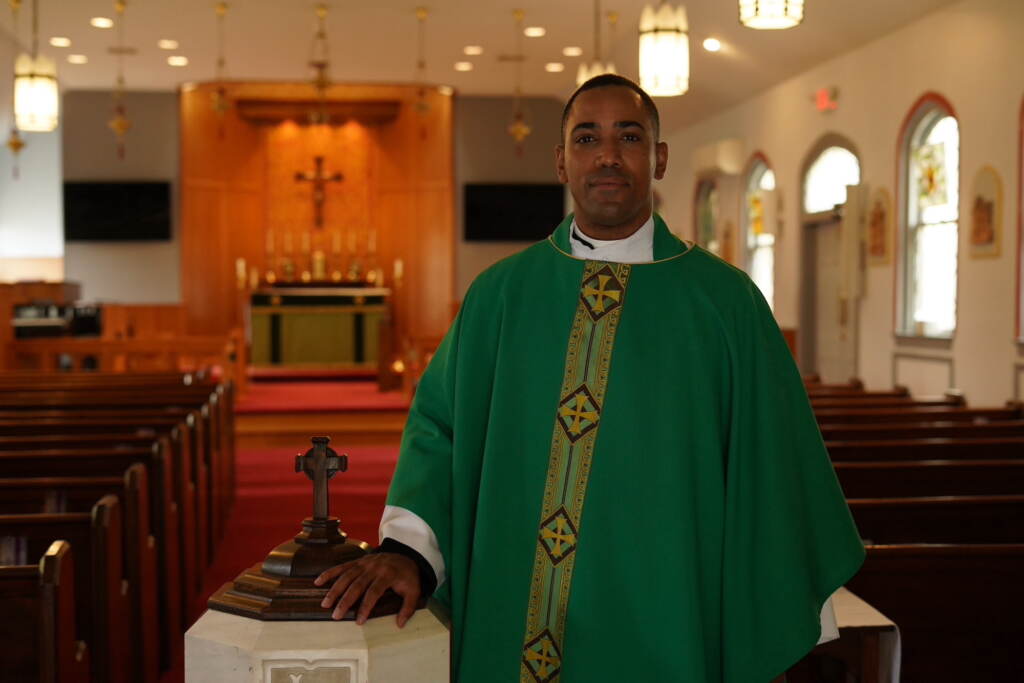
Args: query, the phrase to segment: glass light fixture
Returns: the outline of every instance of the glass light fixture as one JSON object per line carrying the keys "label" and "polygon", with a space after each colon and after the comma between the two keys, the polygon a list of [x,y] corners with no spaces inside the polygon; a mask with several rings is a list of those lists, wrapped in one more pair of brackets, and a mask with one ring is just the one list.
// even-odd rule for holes
{"label": "glass light fixture", "polygon": [[15,62],[14,101],[15,124],[19,130],[31,132],[51,132],[57,128],[59,121],[59,96],[55,62],[38,53],[38,1],[33,3],[33,21],[32,52],[19,55]]}
{"label": "glass light fixture", "polygon": [[[610,59],[607,63],[602,59],[600,19],[601,15],[599,0],[595,0],[594,7],[594,50],[592,62],[581,62],[577,70],[576,83],[578,87],[591,78],[608,73],[616,73],[615,67]],[[610,24],[613,28],[617,18],[617,13],[610,13],[609,18]]]}
{"label": "glass light fixture", "polygon": [[749,28],[765,30],[774,30],[791,28],[801,23],[804,15],[804,0],[739,0],[739,18],[741,23]]}
{"label": "glass light fixture", "polygon": [[663,0],[656,9],[650,5],[645,6],[640,19],[639,56],[640,86],[652,96],[677,96],[686,93],[689,87],[689,43],[686,13],[682,6],[674,7]]}

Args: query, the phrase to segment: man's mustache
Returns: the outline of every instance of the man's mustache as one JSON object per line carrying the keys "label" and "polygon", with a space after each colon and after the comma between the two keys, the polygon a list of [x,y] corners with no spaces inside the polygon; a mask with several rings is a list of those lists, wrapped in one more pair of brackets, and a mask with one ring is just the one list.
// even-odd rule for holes
{"label": "man's mustache", "polygon": [[629,178],[626,174],[618,170],[613,169],[609,169],[604,171],[587,176],[588,183],[593,184],[603,180],[612,179],[628,182]]}

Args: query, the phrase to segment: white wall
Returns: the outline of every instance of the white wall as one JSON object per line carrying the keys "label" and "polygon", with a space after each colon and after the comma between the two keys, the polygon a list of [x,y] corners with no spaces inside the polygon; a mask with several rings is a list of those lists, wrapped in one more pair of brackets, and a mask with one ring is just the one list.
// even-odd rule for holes
{"label": "white wall", "polygon": [[65,113],[63,159],[63,177],[69,181],[110,181],[159,180],[172,182],[172,237],[170,241],[124,242],[67,242],[65,250],[66,278],[82,283],[82,299],[94,301],[102,300],[129,303],[176,303],[181,301],[177,214],[178,202],[177,186],[179,162],[179,124],[177,93],[129,92],[124,99],[127,113],[133,125],[126,137],[126,153],[123,159],[118,157],[115,137],[106,124],[113,115],[114,105],[110,91],[73,91],[65,94],[63,101]]}
{"label": "white wall", "polygon": [[506,131],[514,113],[512,97],[458,97],[455,102],[456,208],[456,297],[461,300],[473,279],[491,264],[528,246],[531,242],[468,242],[464,240],[463,203],[463,189],[466,183],[558,183],[554,163],[554,149],[559,141],[562,102],[548,98],[524,98],[524,108],[528,125],[533,129],[526,141],[522,157],[516,154],[513,141]]}
{"label": "white wall", "polygon": [[[62,188],[60,176],[61,150],[61,133],[60,129],[50,133],[20,133],[26,144],[16,161],[21,170],[18,179],[13,178],[14,154],[5,146],[0,149],[0,281],[27,279],[61,280],[63,273],[63,221]],[[0,32],[0,102],[0,135],[5,143],[12,126],[13,65],[16,55],[21,51],[6,33]]]}
{"label": "white wall", "polygon": [[[661,185],[664,215],[677,233],[693,237],[692,206],[696,178],[691,160],[696,147],[722,139],[741,138],[749,155],[761,150],[771,161],[784,202],[784,230],[778,241],[776,273],[776,314],[783,328],[799,325],[800,223],[799,172],[811,147],[826,133],[837,133],[853,141],[861,156],[862,180],[872,187],[885,186],[895,198],[897,143],[903,119],[920,96],[932,90],[947,98],[958,114],[961,138],[961,186],[958,329],[953,343],[936,345],[895,339],[893,333],[894,265],[868,268],[866,296],[860,310],[859,374],[869,387],[888,387],[897,379],[921,394],[948,384],[951,364],[954,385],[964,391],[971,404],[998,404],[1015,395],[1015,363],[1022,355],[1014,340],[1016,269],[1018,248],[1019,119],[1024,91],[1019,69],[1024,62],[1024,3],[1019,0],[965,0],[923,17],[915,23],[772,88],[722,114],[666,136],[670,146],[670,170]],[[999,259],[972,260],[968,255],[970,205],[974,175],[986,163],[996,168],[1004,183],[1003,251]],[[820,115],[810,99],[817,89],[832,86],[839,88],[839,111]],[[739,204],[722,205],[724,214],[739,225]],[[907,356],[946,359],[950,362],[905,362]]]}

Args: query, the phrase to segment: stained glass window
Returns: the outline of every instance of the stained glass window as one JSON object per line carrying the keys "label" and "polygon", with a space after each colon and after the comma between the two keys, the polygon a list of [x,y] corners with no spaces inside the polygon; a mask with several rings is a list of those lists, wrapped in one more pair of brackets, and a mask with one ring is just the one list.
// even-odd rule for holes
{"label": "stained glass window", "polygon": [[951,337],[956,327],[956,308],[959,206],[959,134],[957,120],[943,109],[933,104],[921,116],[907,137],[904,160],[904,194],[906,198],[905,227],[902,238],[904,248],[903,273],[902,332],[909,335],[933,337]]}
{"label": "stained glass window", "polygon": [[860,184],[860,167],[856,156],[845,148],[834,146],[826,149],[818,156],[808,170],[804,185],[804,211],[809,214],[830,211],[846,202],[846,186]]}
{"label": "stained glass window", "polygon": [[703,180],[698,183],[697,196],[697,209],[696,213],[697,227],[696,242],[716,255],[721,255],[720,243],[718,235],[719,207],[719,196],[716,184],[713,180]]}
{"label": "stained glass window", "polygon": [[775,232],[774,227],[766,224],[766,201],[774,201],[775,179],[774,173],[762,160],[757,160],[753,165],[747,178],[744,201],[744,213],[746,244],[746,267],[748,273],[759,288],[770,306],[774,306],[774,252]]}

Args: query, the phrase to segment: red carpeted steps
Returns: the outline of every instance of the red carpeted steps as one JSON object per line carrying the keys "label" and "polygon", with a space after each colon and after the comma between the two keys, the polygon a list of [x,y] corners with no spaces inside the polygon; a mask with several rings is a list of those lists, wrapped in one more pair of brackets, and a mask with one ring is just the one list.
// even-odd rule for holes
{"label": "red carpeted steps", "polygon": [[302,382],[254,382],[236,405],[236,437],[239,448],[256,449],[291,446],[296,443],[307,444],[310,436],[321,433],[330,435],[340,444],[397,444],[408,412],[409,397],[401,392],[380,392],[373,381],[321,382],[306,381]]}

